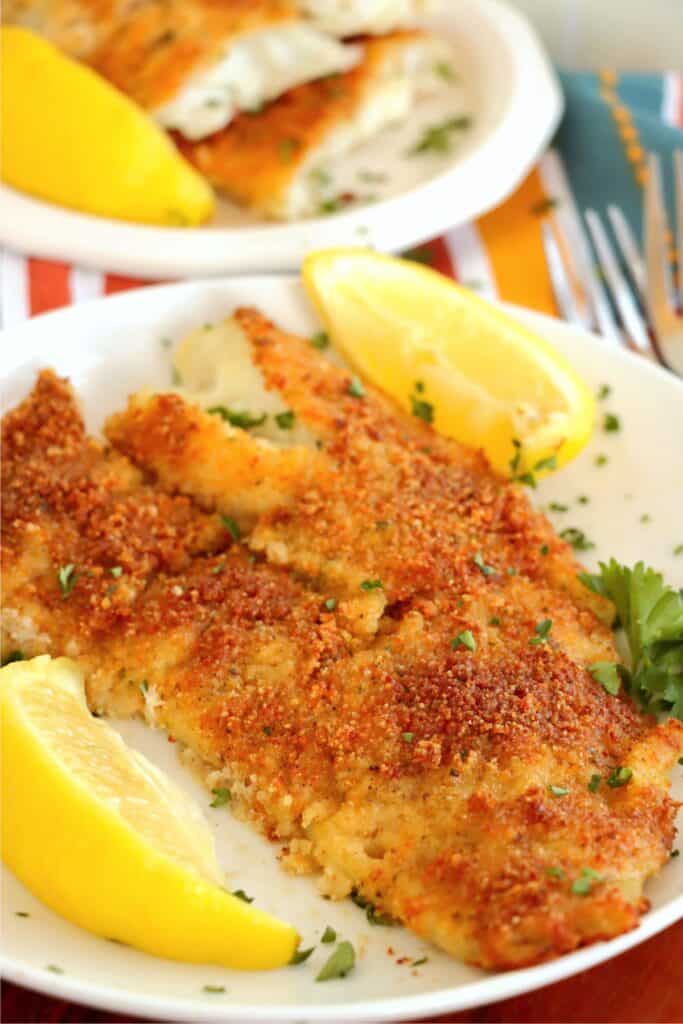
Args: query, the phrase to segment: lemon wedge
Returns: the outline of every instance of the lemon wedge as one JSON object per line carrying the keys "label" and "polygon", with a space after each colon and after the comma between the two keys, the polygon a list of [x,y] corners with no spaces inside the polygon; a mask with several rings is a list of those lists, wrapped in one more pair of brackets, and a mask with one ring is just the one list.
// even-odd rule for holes
{"label": "lemon wedge", "polygon": [[206,181],[178,153],[168,137],[141,109],[92,70],[60,53],[52,44],[25,29],[6,25],[0,31],[2,62],[0,85],[3,112],[0,175],[10,186],[53,203],[100,216],[159,225],[197,225],[209,219],[213,209],[213,193]]}
{"label": "lemon wedge", "polygon": [[431,269],[365,249],[338,248],[311,253],[303,263],[303,283],[333,342],[364,376],[397,400],[404,408],[433,423],[437,430],[473,448],[482,448],[496,470],[507,475],[542,474],[573,459],[588,441],[594,424],[595,402],[590,391],[566,360],[553,346],[490,304]]}
{"label": "lemon wedge", "polygon": [[45,656],[10,664],[0,670],[0,735],[2,746],[2,857],[20,880],[47,905],[72,922],[96,934],[117,940],[156,955],[182,961],[212,963],[240,969],[266,969],[288,964],[299,940],[294,929],[224,891],[210,830],[198,807],[144,757],[128,748],[112,727],[90,715],[85,700],[83,680],[77,665],[67,659]]}

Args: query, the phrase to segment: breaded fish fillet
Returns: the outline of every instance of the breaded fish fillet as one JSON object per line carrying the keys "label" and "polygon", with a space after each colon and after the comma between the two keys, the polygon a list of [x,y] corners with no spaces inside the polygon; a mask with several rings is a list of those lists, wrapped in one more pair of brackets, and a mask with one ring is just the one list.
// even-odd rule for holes
{"label": "breaded fish fillet", "polygon": [[437,94],[449,86],[434,68],[455,63],[452,45],[427,33],[414,30],[365,41],[362,63],[346,73],[311,82],[290,91],[258,113],[240,115],[223,131],[194,144],[178,140],[182,153],[220,190],[253,209],[274,218],[291,219],[329,212],[330,204],[343,203],[345,198],[331,199],[327,186],[336,162],[383,129],[408,117],[419,98]]}
{"label": "breaded fish fillet", "polygon": [[400,29],[414,27],[420,18],[437,13],[444,7],[443,0],[298,0],[298,5],[302,13],[322,30],[341,37],[365,34],[381,35]]}
{"label": "breaded fish fillet", "polygon": [[[590,612],[530,574],[471,574],[456,560],[450,585],[427,597],[416,595],[389,609],[370,639],[351,636],[336,608],[303,580],[249,556],[214,517],[144,481],[127,460],[87,439],[67,384],[43,373],[32,395],[4,419],[2,495],[6,646],[76,656],[86,668],[89,702],[96,711],[121,715],[143,713],[189,748],[210,786],[230,786],[233,806],[285,847],[285,864],[294,871],[320,871],[323,891],[340,898],[352,890],[456,956],[492,969],[528,964],[629,929],[645,906],[642,883],[668,860],[676,807],[667,794],[667,773],[683,749],[683,725],[674,721],[658,727],[623,696],[611,697],[585,671],[583,660],[615,655],[610,633]],[[370,441],[380,422],[336,397],[338,431],[356,417],[355,432]],[[334,425],[324,414],[332,395],[313,362],[310,403],[319,407],[332,450]],[[559,623],[545,643],[529,644],[541,608]],[[604,782],[617,765],[634,771],[628,784],[615,789]],[[476,644],[451,643],[468,628]],[[461,509],[453,508],[452,529],[459,531]]]}
{"label": "breaded fish fillet", "polygon": [[299,16],[294,0],[72,0],[55,0],[47,5],[42,0],[11,0],[5,21],[29,25],[72,54],[82,58],[155,117],[165,127],[177,130],[190,139],[199,139],[223,128],[239,110],[253,110],[299,84],[324,76],[346,71],[359,61],[360,51],[329,37]]}

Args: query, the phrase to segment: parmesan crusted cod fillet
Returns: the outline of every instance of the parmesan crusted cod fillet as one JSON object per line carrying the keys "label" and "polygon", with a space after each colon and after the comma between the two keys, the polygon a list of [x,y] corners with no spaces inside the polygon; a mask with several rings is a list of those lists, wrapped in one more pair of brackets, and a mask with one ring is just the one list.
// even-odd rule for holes
{"label": "parmesan crusted cod fillet", "polygon": [[345,74],[329,77],[293,89],[258,113],[239,115],[227,129],[195,144],[177,140],[182,152],[215,187],[255,210],[272,218],[293,219],[328,211],[331,201],[327,187],[329,176],[334,177],[335,166],[356,147],[390,125],[406,119],[420,98],[434,95],[450,87],[434,69],[444,64],[454,64],[453,46],[425,32],[412,31],[365,41],[362,63]]}
{"label": "parmesan crusted cod fillet", "polygon": [[[303,576],[260,560],[214,514],[194,508],[187,497],[167,494],[120,455],[87,439],[68,385],[45,372],[31,395],[4,419],[2,492],[5,647],[75,656],[85,666],[90,705],[101,714],[142,714],[183,743],[210,786],[229,786],[235,810],[284,847],[283,861],[291,871],[319,873],[322,892],[341,898],[352,890],[459,958],[490,968],[514,967],[544,959],[633,927],[645,906],[642,883],[668,860],[676,807],[667,795],[667,772],[683,748],[683,727],[673,721],[658,727],[622,696],[611,697],[585,671],[585,660],[616,656],[608,627],[540,572],[521,550],[518,575],[469,569],[467,502],[453,503],[450,529],[463,538],[463,553],[455,556],[448,584],[438,583],[440,566],[386,608],[372,635],[349,632],[339,606]],[[411,459],[416,453],[409,427],[376,395],[348,407],[341,386],[349,377],[314,360],[309,366],[307,416],[325,436],[324,449],[340,468],[352,431],[359,443],[383,440],[388,466],[394,457],[391,435],[404,433]],[[481,485],[486,467],[425,431],[443,475],[458,453],[464,464],[464,488],[476,470]],[[290,341],[295,368],[282,384],[294,408],[298,374],[308,362]],[[628,784],[614,789],[603,781],[621,765],[634,772]],[[553,629],[543,642],[534,627],[543,613],[553,618]],[[273,328],[259,320],[255,336],[267,352]],[[306,490],[290,494],[307,523]],[[277,375],[273,352],[266,376],[271,387]],[[365,491],[358,497],[356,515],[367,514]],[[518,549],[534,535],[520,532]],[[183,399],[169,395],[175,414]]]}

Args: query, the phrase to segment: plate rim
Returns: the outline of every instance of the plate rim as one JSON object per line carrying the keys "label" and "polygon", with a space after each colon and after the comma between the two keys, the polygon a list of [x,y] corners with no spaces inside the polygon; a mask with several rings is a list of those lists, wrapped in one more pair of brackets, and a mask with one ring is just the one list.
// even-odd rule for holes
{"label": "plate rim", "polygon": [[[384,251],[395,251],[419,244],[431,237],[473,219],[498,205],[517,187],[551,139],[565,107],[558,78],[538,34],[527,18],[505,0],[460,0],[462,4],[480,12],[507,51],[513,66],[512,82],[519,98],[511,104],[500,122],[469,155],[411,190],[358,209],[307,221],[228,228],[164,228],[96,217],[39,200],[0,182],[0,244],[15,251],[102,271],[146,278],[291,271],[297,267],[308,250],[334,244],[370,244]],[[472,202],[458,199],[468,191],[458,177],[476,188],[483,164],[500,168],[496,182]],[[458,12],[446,10],[441,17],[458,17]]]}
{"label": "plate rim", "polygon": [[[127,992],[113,986],[48,974],[45,970],[15,959],[3,952],[0,956],[0,974],[7,980],[50,996],[118,1012],[150,1014],[165,1020],[230,1021],[356,1021],[405,1020],[427,1014],[455,1012],[495,1002],[543,987],[603,963],[642,943],[683,918],[683,892],[660,907],[647,913],[634,929],[607,942],[593,944],[554,960],[521,969],[486,976],[449,988],[441,988],[406,996],[300,1006],[257,1006],[226,1001],[207,1005],[199,998],[171,998]],[[208,278],[179,283],[155,285],[95,299],[38,316],[0,332],[0,351],[9,352],[11,340],[21,341],[22,335],[55,327],[59,331],[73,319],[89,315],[103,307],[115,315],[117,307],[158,304],[165,295],[199,292],[224,286],[229,294],[243,284],[260,288],[301,286],[297,274],[265,275],[243,277]],[[627,350],[612,346],[584,329],[535,311],[505,303],[494,303],[542,330],[544,324],[551,324],[551,330],[580,336],[588,345],[601,347],[609,353],[608,359],[636,366],[645,379],[664,381],[683,396],[683,383],[666,371]],[[22,364],[15,357],[12,368],[16,369]]]}

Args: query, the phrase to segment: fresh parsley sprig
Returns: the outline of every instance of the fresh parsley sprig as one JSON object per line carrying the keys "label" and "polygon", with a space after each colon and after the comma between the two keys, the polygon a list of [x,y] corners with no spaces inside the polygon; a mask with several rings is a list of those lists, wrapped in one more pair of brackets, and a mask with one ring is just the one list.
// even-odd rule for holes
{"label": "fresh parsley sprig", "polygon": [[608,563],[600,563],[600,573],[595,575],[581,573],[579,578],[589,589],[610,599],[616,607],[618,620],[627,638],[631,660],[630,672],[620,668],[625,688],[645,707],[653,711],[665,711],[683,720],[683,593],[665,585],[661,574],[639,562],[632,568],[622,565],[613,559]]}

